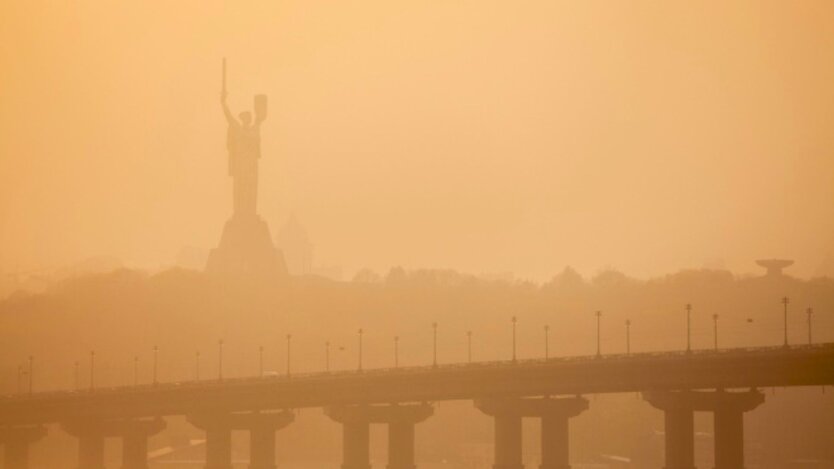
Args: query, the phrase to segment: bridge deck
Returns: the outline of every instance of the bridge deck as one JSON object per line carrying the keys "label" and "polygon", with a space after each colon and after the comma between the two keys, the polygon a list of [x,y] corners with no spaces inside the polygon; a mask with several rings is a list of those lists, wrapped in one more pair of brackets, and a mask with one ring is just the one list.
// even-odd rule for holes
{"label": "bridge deck", "polygon": [[298,374],[293,375],[167,383],[76,391],[48,392],[0,397],[0,424],[31,424],[57,422],[77,418],[129,418],[223,411],[236,412],[257,410],[320,407],[345,404],[436,401],[503,396],[563,395],[644,391],[666,389],[697,389],[827,385],[834,385],[834,343],[809,346],[778,347],[706,351],[649,353],[488,362],[412,367]]}

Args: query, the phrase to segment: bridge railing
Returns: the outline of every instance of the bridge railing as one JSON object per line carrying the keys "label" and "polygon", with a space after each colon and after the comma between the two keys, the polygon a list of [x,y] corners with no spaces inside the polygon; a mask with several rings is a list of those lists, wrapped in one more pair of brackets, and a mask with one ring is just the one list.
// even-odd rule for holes
{"label": "bridge railing", "polygon": [[448,364],[372,368],[360,370],[342,370],[307,372],[279,375],[224,378],[213,378],[103,387],[88,389],[64,390],[0,395],[0,399],[49,399],[99,395],[118,393],[122,395],[155,393],[170,390],[204,389],[262,384],[290,383],[301,380],[308,382],[312,381],[340,379],[355,379],[359,377],[375,377],[385,375],[402,375],[450,372],[464,370],[478,370],[541,366],[573,365],[579,363],[607,363],[626,361],[656,361],[687,357],[696,359],[782,353],[823,351],[834,350],[834,343],[803,345],[710,349],[664,351],[597,355],[584,355],[543,358],[448,363]]}

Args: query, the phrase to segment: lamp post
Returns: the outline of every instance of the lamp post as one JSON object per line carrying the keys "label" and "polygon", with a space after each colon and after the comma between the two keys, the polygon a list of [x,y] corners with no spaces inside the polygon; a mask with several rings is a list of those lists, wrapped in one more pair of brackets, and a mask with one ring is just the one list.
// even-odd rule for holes
{"label": "lamp post", "polygon": [[325,371],[328,372],[330,371],[330,342],[326,340],[325,345]]}
{"label": "lamp post", "polygon": [[292,335],[287,333],[286,337],[287,343],[287,361],[286,365],[287,373],[286,371],[288,379],[289,378],[291,374],[291,341]]}
{"label": "lamp post", "polygon": [[218,380],[221,381],[223,380],[223,348],[224,342],[221,338],[218,342]]}
{"label": "lamp post", "polygon": [[601,318],[602,312],[598,310],[595,312],[596,320],[597,344],[596,342],[597,348],[596,355],[599,359],[601,356]]}
{"label": "lamp post", "polygon": [[626,354],[630,356],[630,329],[631,323],[630,319],[626,319],[625,323],[626,329]]}
{"label": "lamp post", "polygon": [[362,367],[363,349],[362,351],[363,343],[363,330],[361,327],[358,331],[358,371],[362,372]]}
{"label": "lamp post", "polygon": [[157,376],[158,368],[158,346],[155,345],[153,348],[153,384],[156,385],[158,384],[158,374]]}
{"label": "lamp post", "polygon": [[544,327],[545,347],[545,360],[549,359],[549,329],[550,331],[549,325],[545,325]]}
{"label": "lamp post", "polygon": [[807,316],[808,330],[808,345],[812,345],[812,321],[813,309],[809,307],[806,311]]}
{"label": "lamp post", "polygon": [[394,367],[398,369],[398,347],[399,337],[395,335],[394,340]]}
{"label": "lamp post", "polygon": [[718,314],[713,314],[712,316],[714,324],[714,350],[717,351],[718,349],[718,318],[719,318]]}
{"label": "lamp post", "polygon": [[264,348],[261,344],[261,346],[259,346],[259,378],[263,378],[264,369],[263,366],[263,356]]}
{"label": "lamp post", "polygon": [[90,354],[90,390],[92,391],[94,388],[94,383],[95,361],[95,351],[91,351]]}
{"label": "lamp post", "polygon": [[438,326],[436,322],[432,322],[433,332],[433,367],[437,367],[437,328]]}
{"label": "lamp post", "polygon": [[788,323],[787,319],[788,315],[788,305],[790,301],[789,297],[785,296],[782,300],[784,316],[784,342],[783,346],[788,348]]}
{"label": "lamp post", "polygon": [[517,358],[516,351],[516,336],[517,320],[516,316],[513,316],[511,320],[512,324],[512,362],[516,362]]}
{"label": "lamp post", "polygon": [[31,395],[33,392],[33,362],[34,360],[32,355],[30,355],[28,359],[29,371],[28,376],[28,393]]}
{"label": "lamp post", "polygon": [[467,353],[468,363],[472,363],[472,331],[468,329],[467,334]]}
{"label": "lamp post", "polygon": [[687,350],[686,348],[687,353],[691,353],[691,318],[692,304],[686,304],[685,306],[687,317],[686,315],[687,321]]}

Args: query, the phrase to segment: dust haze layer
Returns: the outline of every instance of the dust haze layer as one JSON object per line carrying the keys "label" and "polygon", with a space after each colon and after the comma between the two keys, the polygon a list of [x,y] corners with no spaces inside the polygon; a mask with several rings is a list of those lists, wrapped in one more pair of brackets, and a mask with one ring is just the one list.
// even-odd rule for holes
{"label": "dust haze layer", "polygon": [[317,261],[354,270],[367,266],[383,272],[391,266],[452,268],[473,272],[510,272],[545,280],[569,264],[588,274],[608,265],[641,277],[702,265],[749,272],[756,257],[797,258],[796,275],[813,276],[823,256],[834,252],[834,138],[831,130],[834,99],[834,7],[830,2],[632,3],[574,2],[365,2],[335,3],[298,2],[229,4],[191,1],[162,6],[84,1],[63,5],[8,0],[0,6],[0,271],[54,268],[90,256],[111,255],[139,268],[171,265],[182,246],[213,247],[232,206],[224,150],[225,126],[219,105],[220,57],[229,57],[229,101],[234,109],[250,108],[252,94],[270,95],[270,119],[264,124],[259,211],[274,229],[295,212],[313,236]]}

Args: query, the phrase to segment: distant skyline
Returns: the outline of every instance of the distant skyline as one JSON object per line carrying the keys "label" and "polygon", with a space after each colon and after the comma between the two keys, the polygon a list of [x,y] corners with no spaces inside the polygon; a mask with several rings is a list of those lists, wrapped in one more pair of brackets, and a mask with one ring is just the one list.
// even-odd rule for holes
{"label": "distant skyline", "polygon": [[759,273],[755,258],[783,257],[797,261],[787,272],[804,279],[813,276],[825,258],[834,258],[834,29],[834,3],[828,1],[677,3],[631,2],[624,4],[535,1],[519,5],[496,1],[436,3],[364,0],[341,5],[297,1],[235,5],[189,1],[164,6],[84,1],[62,6],[6,0],[0,10],[0,272],[62,267],[94,256],[115,256],[130,266],[154,268],[173,264],[182,247],[212,248],[231,209],[224,143],[225,121],[218,109],[220,58],[229,57],[229,102],[234,109],[249,105],[255,93],[269,94],[271,116],[262,129],[260,211],[274,233],[294,211],[310,233],[317,263],[343,266],[346,278],[359,268],[450,268],[470,273],[506,272],[543,282],[570,265],[587,277],[608,266],[642,279],[688,268],[721,265],[736,273]]}

